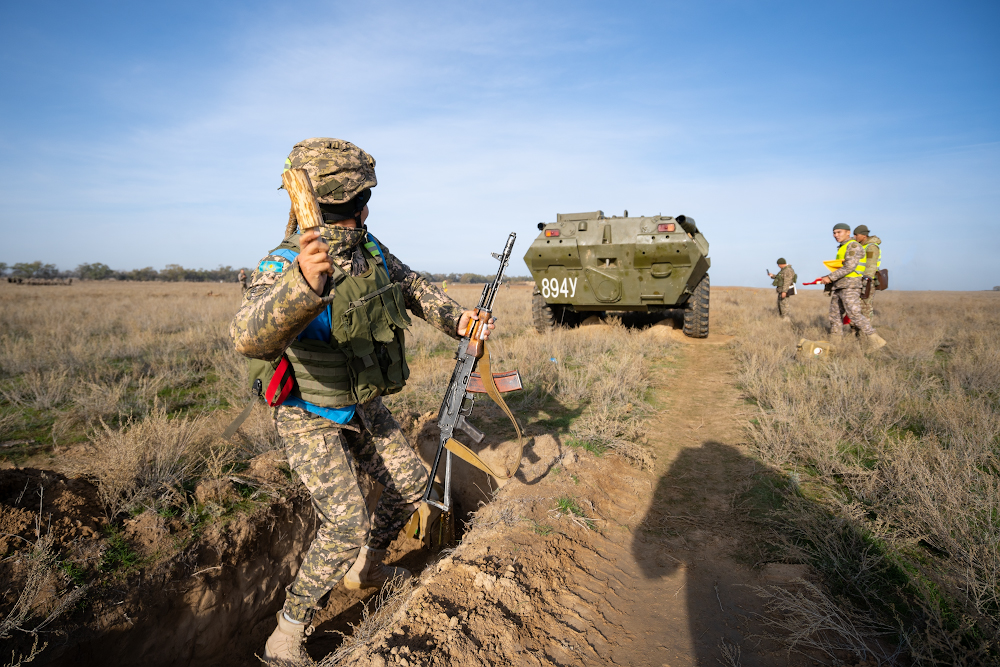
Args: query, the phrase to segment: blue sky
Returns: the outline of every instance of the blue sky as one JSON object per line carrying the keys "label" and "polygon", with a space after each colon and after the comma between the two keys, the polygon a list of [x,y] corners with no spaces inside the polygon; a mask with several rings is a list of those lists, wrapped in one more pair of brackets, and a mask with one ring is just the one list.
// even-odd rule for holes
{"label": "blue sky", "polygon": [[391,250],[417,270],[487,272],[508,231],[518,231],[517,256],[523,255],[539,221],[554,220],[557,212],[685,214],[695,217],[712,245],[713,284],[769,285],[763,270],[785,255],[804,279],[819,275],[835,248],[829,231],[835,222],[864,223],[880,236],[895,289],[985,289],[1000,284],[1000,231],[993,220],[1000,208],[1000,4],[967,2],[397,3],[288,2],[58,3],[4,3],[0,16],[0,262],[50,261],[64,268],[97,261],[122,269],[178,263],[191,267],[251,266],[280,240],[289,202],[278,186],[283,159],[297,140],[318,135],[349,139],[376,156],[378,179],[369,227]]}

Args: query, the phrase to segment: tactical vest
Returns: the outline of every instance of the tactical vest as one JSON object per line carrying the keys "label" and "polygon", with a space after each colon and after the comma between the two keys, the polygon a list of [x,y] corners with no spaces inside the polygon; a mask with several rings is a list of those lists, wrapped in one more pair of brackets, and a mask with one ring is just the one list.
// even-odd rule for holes
{"label": "tactical vest", "polygon": [[[879,268],[880,270],[881,262],[881,249],[879,244],[874,244],[879,250],[879,256],[877,260],[876,267],[876,273]],[[867,250],[870,245],[873,245],[873,243],[868,243],[863,245],[865,252],[865,268],[867,264]]]}
{"label": "tactical vest", "polygon": [[[866,266],[865,260],[867,258],[863,255],[861,259],[858,263],[854,271],[846,275],[845,277],[862,277]],[[838,250],[836,258],[841,261],[845,260],[847,250],[851,243],[857,243],[857,241],[851,239],[841,245]]]}
{"label": "tactical vest", "polygon": [[[294,372],[295,384],[291,394],[320,407],[339,408],[369,401],[379,396],[399,392],[410,374],[405,358],[405,331],[411,322],[406,312],[402,290],[398,283],[393,283],[382,263],[377,245],[370,240],[363,251],[368,267],[362,275],[352,276],[346,273],[335,263],[331,261],[334,297],[327,311],[331,327],[330,342],[306,339],[293,341],[285,352]],[[293,234],[270,253],[283,249],[299,252],[299,234]]]}

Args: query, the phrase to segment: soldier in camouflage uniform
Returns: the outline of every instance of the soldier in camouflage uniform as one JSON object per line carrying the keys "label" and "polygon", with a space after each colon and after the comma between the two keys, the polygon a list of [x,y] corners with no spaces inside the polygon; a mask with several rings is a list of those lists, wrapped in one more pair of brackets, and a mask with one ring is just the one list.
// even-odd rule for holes
{"label": "soldier in camouflage uniform", "polygon": [[862,312],[872,323],[874,315],[873,301],[878,283],[878,273],[881,257],[880,245],[881,241],[879,237],[870,234],[869,228],[865,225],[860,225],[854,229],[854,238],[865,249],[865,268],[863,278],[863,290],[865,283],[871,282],[871,287],[868,298],[861,298]]}
{"label": "soldier in camouflage uniform", "polygon": [[245,271],[242,267],[238,274],[238,281],[241,286],[241,291],[245,293],[247,286],[247,276]]}
{"label": "soldier in camouflage uniform", "polygon": [[[273,413],[290,467],[310,492],[320,525],[293,583],[288,587],[283,610],[278,615],[278,626],[265,645],[266,660],[297,660],[305,655],[302,648],[308,625],[322,598],[343,578],[348,589],[379,586],[394,576],[410,576],[406,570],[381,564],[386,550],[416,508],[429,475],[379,396],[354,405],[329,410],[291,394]],[[338,340],[344,331],[330,315],[328,305],[337,305],[337,290],[344,287],[344,276],[370,276],[379,270],[378,259],[392,283],[382,288],[399,286],[406,309],[457,340],[478,318],[476,311],[466,310],[399,260],[367,232],[368,202],[375,184],[374,159],[351,143],[323,137],[297,143],[286,163],[286,168],[303,168],[310,174],[324,218],[323,228],[296,235],[297,223],[291,213],[285,242],[265,257],[253,273],[242,305],[229,330],[239,353],[255,359],[274,360],[286,352],[293,358],[296,341]],[[373,515],[369,517],[357,477],[360,470],[384,487]],[[296,255],[284,249],[291,239],[301,251]],[[307,396],[307,385],[296,375],[301,397]],[[495,325],[491,319],[483,338]]]}
{"label": "soldier in camouflage uniform", "polygon": [[850,226],[839,222],[833,229],[834,238],[839,242],[837,258],[843,261],[842,267],[819,280],[832,287],[828,322],[831,336],[839,336],[842,330],[844,314],[850,318],[852,325],[856,325],[876,349],[886,345],[885,341],[876,332],[867,318],[862,314],[860,301],[861,283],[861,274],[857,270],[864,259],[864,248],[851,238]]}
{"label": "soldier in camouflage uniform", "polygon": [[789,298],[794,295],[795,277],[796,275],[792,267],[788,264],[784,258],[778,258],[777,263],[780,270],[778,274],[771,274],[769,271],[769,276],[774,279],[772,285],[776,288],[777,296],[777,304],[779,316],[785,321],[790,321],[790,305]]}

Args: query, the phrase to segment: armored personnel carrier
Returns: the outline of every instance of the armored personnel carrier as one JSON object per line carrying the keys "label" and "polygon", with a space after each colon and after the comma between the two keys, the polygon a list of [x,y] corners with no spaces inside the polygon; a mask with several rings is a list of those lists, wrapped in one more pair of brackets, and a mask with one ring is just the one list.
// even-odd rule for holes
{"label": "armored personnel carrier", "polygon": [[602,315],[606,311],[630,311],[647,312],[683,309],[683,332],[690,337],[703,338],[709,334],[709,245],[692,218],[683,215],[642,217],[616,216],[606,217],[602,211],[584,213],[558,214],[555,223],[538,223],[540,233],[529,248],[524,259],[536,283],[532,306],[535,329],[543,333],[559,326],[575,326],[591,315]]}

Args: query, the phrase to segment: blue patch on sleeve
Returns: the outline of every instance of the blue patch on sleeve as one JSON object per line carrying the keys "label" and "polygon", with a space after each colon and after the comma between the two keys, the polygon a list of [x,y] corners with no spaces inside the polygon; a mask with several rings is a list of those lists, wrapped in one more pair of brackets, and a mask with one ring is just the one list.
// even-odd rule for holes
{"label": "blue patch on sleeve", "polygon": [[267,272],[282,273],[285,265],[281,262],[272,260],[263,260],[258,267],[258,272]]}

